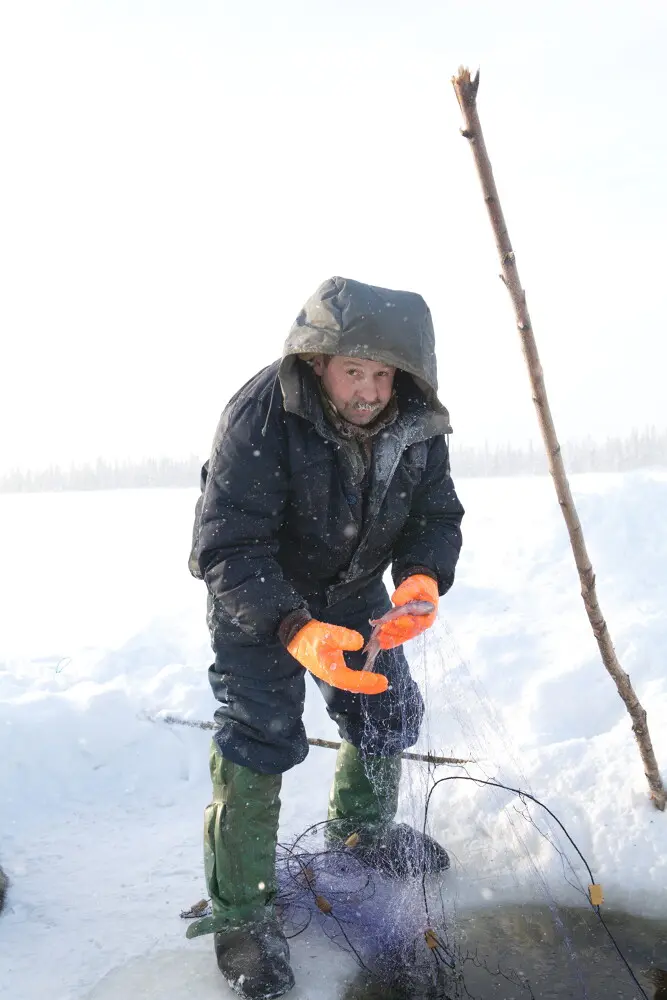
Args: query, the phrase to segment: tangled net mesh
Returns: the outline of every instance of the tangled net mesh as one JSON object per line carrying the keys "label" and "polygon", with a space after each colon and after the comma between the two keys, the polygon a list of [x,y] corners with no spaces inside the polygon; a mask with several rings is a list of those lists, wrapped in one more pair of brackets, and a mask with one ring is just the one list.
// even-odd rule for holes
{"label": "tangled net mesh", "polygon": [[[426,712],[416,750],[431,751],[439,744],[435,734],[447,733],[458,756],[473,758],[467,765],[441,767],[412,761],[404,763],[399,818],[441,841],[450,853],[451,869],[443,874],[396,881],[382,876],[345,845],[335,851],[325,846],[326,822],[308,828],[289,844],[279,843],[277,859],[278,906],[286,935],[293,939],[314,927],[350,956],[359,969],[345,999],[434,1000],[510,998],[647,998],[653,995],[649,970],[632,968],[597,906],[591,904],[588,886],[596,881],[584,857],[558,818],[532,796],[501,720],[464,662],[445,623],[437,622],[427,646],[424,637],[413,644],[411,668],[426,700]],[[468,816],[478,800],[479,808],[474,828],[462,829],[456,810]]]}

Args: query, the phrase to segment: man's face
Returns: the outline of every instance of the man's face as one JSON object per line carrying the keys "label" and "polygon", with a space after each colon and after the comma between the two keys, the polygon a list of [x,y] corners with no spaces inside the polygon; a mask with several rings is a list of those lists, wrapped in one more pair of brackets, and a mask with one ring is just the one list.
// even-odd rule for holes
{"label": "man's face", "polygon": [[380,413],[388,403],[392,394],[396,368],[370,360],[341,356],[328,357],[321,355],[313,359],[313,370],[321,379],[324,390],[341,416],[350,423],[361,426],[371,423]]}

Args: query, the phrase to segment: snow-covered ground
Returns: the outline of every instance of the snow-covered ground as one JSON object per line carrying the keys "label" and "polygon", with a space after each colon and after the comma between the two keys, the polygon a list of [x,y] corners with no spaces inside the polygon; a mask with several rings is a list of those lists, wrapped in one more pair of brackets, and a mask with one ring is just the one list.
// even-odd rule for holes
{"label": "snow-covered ground", "polygon": [[[186,943],[179,913],[204,895],[201,862],[202,813],[209,793],[206,732],[147,721],[156,712],[207,720],[215,709],[205,674],[210,658],[204,611],[204,587],[186,573],[195,491],[145,491],[0,497],[0,803],[0,860],[13,881],[0,925],[0,998],[57,1000],[226,996],[207,938]],[[603,885],[607,906],[667,918],[667,815],[653,810],[625,708],[603,667],[583,609],[566,531],[548,478],[519,478],[457,482],[465,507],[464,550],[455,587],[441,605],[440,619],[428,641],[415,641],[409,653],[429,706],[419,748],[476,760],[464,770],[437,771],[488,777],[532,793],[560,817]],[[656,752],[667,778],[667,473],[573,477],[572,483],[597,576],[599,595],[619,656],[647,710]],[[432,799],[431,828],[453,854],[452,887],[466,907],[531,896],[543,882],[557,898],[564,886],[562,858],[524,816],[529,807],[510,793],[457,780],[439,786]],[[305,763],[285,775],[281,837],[288,838],[324,816],[335,754],[314,748]],[[297,938],[292,951],[299,985],[292,996],[334,998],[353,967],[338,958],[325,973],[309,959],[315,944]],[[313,685],[306,708],[309,736],[336,737]],[[426,785],[423,772],[406,764],[404,811],[418,810]]]}

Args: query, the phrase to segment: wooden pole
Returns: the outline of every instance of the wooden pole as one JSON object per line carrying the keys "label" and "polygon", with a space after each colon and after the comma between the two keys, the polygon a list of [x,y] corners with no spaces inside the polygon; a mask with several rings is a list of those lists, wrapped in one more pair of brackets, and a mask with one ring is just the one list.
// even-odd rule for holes
{"label": "wooden pole", "polygon": [[[404,759],[418,761],[438,765],[448,764],[457,765],[477,763],[473,760],[439,756],[431,754],[421,754],[405,751],[400,755]],[[195,720],[183,719],[176,716],[166,715],[168,716],[148,716],[149,721],[162,722],[172,725],[180,725],[207,730],[215,730],[219,728],[215,722],[206,720]],[[340,742],[326,740],[318,738],[308,738],[308,745],[338,750],[341,746]]]}
{"label": "wooden pole", "polygon": [[502,267],[501,277],[511,296],[539,424],[547,453],[549,468],[567,527],[581,583],[582,599],[605,666],[612,677],[629,713],[654,804],[659,810],[664,811],[667,797],[650,738],[646,713],[636,696],[629,677],[619,664],[606,623],[598,602],[594,573],[587,551],[582,528],[571,493],[547,396],[542,368],[527,306],[525,293],[521,286],[514,251],[510,241],[480,123],[476,101],[479,82],[479,72],[472,79],[468,69],[462,67],[452,81],[464,121],[462,135],[468,140],[479,176]]}

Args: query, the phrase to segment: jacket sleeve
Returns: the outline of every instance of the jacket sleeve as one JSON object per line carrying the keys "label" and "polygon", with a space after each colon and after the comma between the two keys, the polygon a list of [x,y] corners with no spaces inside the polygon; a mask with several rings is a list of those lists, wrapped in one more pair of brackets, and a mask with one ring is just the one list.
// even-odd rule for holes
{"label": "jacket sleeve", "polygon": [[216,432],[202,503],[198,534],[198,561],[201,574],[210,592],[233,623],[256,640],[275,641],[281,620],[299,608],[307,612],[305,600],[284,578],[277,559],[279,530],[288,500],[288,476],[280,415],[274,411],[264,427],[262,397],[249,395],[232,402],[222,416]]}
{"label": "jacket sleeve", "polygon": [[448,449],[444,436],[440,435],[429,442],[426,465],[420,482],[414,491],[409,515],[401,533],[394,544],[392,555],[392,575],[396,587],[411,573],[421,572],[434,577],[438,582],[440,596],[445,594],[452,586],[462,543],[461,524],[464,510],[456,494],[451,475]]}

